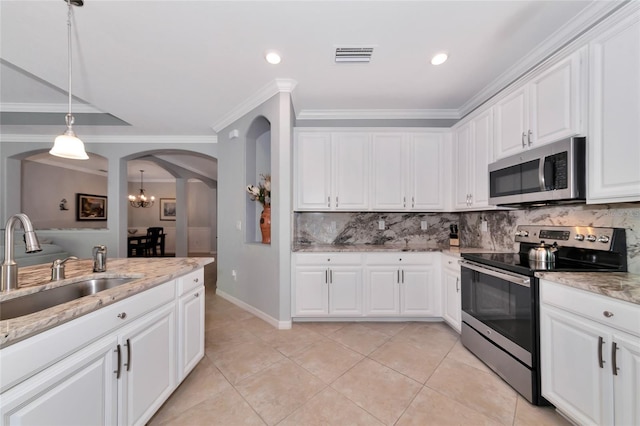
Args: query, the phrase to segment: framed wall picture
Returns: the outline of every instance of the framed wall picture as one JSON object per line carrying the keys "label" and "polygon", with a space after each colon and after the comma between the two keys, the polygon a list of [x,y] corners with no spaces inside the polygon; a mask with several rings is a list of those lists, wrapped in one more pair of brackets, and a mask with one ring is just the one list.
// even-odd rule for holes
{"label": "framed wall picture", "polygon": [[160,198],[160,220],[165,221],[176,221],[176,198]]}
{"label": "framed wall picture", "polygon": [[76,196],[77,203],[76,204],[76,221],[87,221],[98,220],[107,221],[107,196],[77,193]]}

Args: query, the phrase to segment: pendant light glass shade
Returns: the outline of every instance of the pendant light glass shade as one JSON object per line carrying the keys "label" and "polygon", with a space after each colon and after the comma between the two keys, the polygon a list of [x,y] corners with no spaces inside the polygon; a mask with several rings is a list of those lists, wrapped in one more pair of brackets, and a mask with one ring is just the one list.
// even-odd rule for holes
{"label": "pendant light glass shade", "polygon": [[55,156],[69,159],[86,160],[89,158],[85,151],[84,144],[75,134],[70,124],[73,122],[73,117],[67,114],[68,127],[65,133],[56,137],[55,139],[53,148],[49,152],[50,154]]}
{"label": "pendant light glass shade", "polygon": [[72,92],[71,88],[72,84],[72,74],[71,23],[72,4],[78,6],[83,6],[83,1],[73,1],[67,0],[68,10],[68,74],[69,78],[68,93],[68,113],[65,118],[67,129],[63,134],[56,137],[54,143],[54,147],[48,152],[52,155],[59,157],[70,159],[86,160],[89,158],[85,151],[84,144],[76,135],[72,127],[74,120],[72,113]]}

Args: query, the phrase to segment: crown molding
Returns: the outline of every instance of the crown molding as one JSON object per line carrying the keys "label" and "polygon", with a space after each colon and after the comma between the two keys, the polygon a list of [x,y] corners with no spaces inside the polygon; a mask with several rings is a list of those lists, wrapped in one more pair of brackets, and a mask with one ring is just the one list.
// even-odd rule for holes
{"label": "crown molding", "polygon": [[[64,114],[68,113],[68,104],[50,103],[2,103],[0,106],[0,112],[10,112],[33,113],[62,113]],[[106,113],[88,104],[84,104],[74,103],[72,109],[73,113],[87,113],[104,114]]]}
{"label": "crown molding", "polygon": [[385,120],[392,119],[460,119],[460,112],[456,109],[443,109],[439,110],[435,109],[431,110],[425,109],[404,110],[390,109],[326,109],[322,110],[301,110],[295,119],[300,120],[352,120],[375,119]]}
{"label": "crown molding", "polygon": [[[81,139],[86,143],[105,143],[114,144],[119,143],[134,144],[138,143],[143,144],[181,144],[185,143],[198,144],[209,144],[218,142],[217,135],[196,136],[192,135],[137,135],[133,136],[121,135],[80,135]],[[21,143],[52,143],[56,135],[44,135],[40,134],[36,135],[20,134],[2,134],[0,137],[0,143],[4,142]]]}
{"label": "crown molding", "polygon": [[460,118],[465,116],[530,71],[589,30],[616,10],[628,3],[631,0],[617,0],[613,1],[593,1],[579,14],[570,20],[557,31],[552,34],[522,59],[509,68],[459,108]]}
{"label": "crown molding", "polygon": [[242,117],[275,95],[282,92],[287,93],[292,93],[298,82],[292,79],[276,79],[260,89],[253,95],[241,103],[224,116],[218,121],[211,125],[211,128],[217,133],[226,127]]}

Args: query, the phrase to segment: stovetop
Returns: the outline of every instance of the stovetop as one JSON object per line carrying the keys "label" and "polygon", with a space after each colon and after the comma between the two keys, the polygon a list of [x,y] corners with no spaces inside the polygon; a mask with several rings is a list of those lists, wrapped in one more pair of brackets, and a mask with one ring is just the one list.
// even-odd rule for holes
{"label": "stovetop", "polygon": [[607,264],[585,262],[581,261],[564,258],[558,258],[554,265],[542,265],[537,263],[529,264],[528,253],[463,253],[462,258],[486,265],[524,275],[533,276],[535,272],[540,271],[571,272],[605,272],[622,271],[619,267]]}
{"label": "stovetop", "polygon": [[[515,241],[520,243],[519,251],[515,253],[466,253],[462,254],[463,259],[524,275],[533,276],[536,271],[581,272],[627,272],[627,254],[625,230],[621,228],[571,227],[565,226],[519,225],[515,234]],[[529,263],[528,253],[531,248],[539,247],[540,244],[553,245],[557,250],[554,264]]]}

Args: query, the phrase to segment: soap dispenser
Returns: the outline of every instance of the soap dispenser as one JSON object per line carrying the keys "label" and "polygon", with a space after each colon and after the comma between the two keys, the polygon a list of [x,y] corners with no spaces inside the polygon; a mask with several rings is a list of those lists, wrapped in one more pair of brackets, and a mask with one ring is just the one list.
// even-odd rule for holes
{"label": "soap dispenser", "polygon": [[93,248],[93,272],[106,272],[107,258],[107,247],[104,245],[98,245]]}

